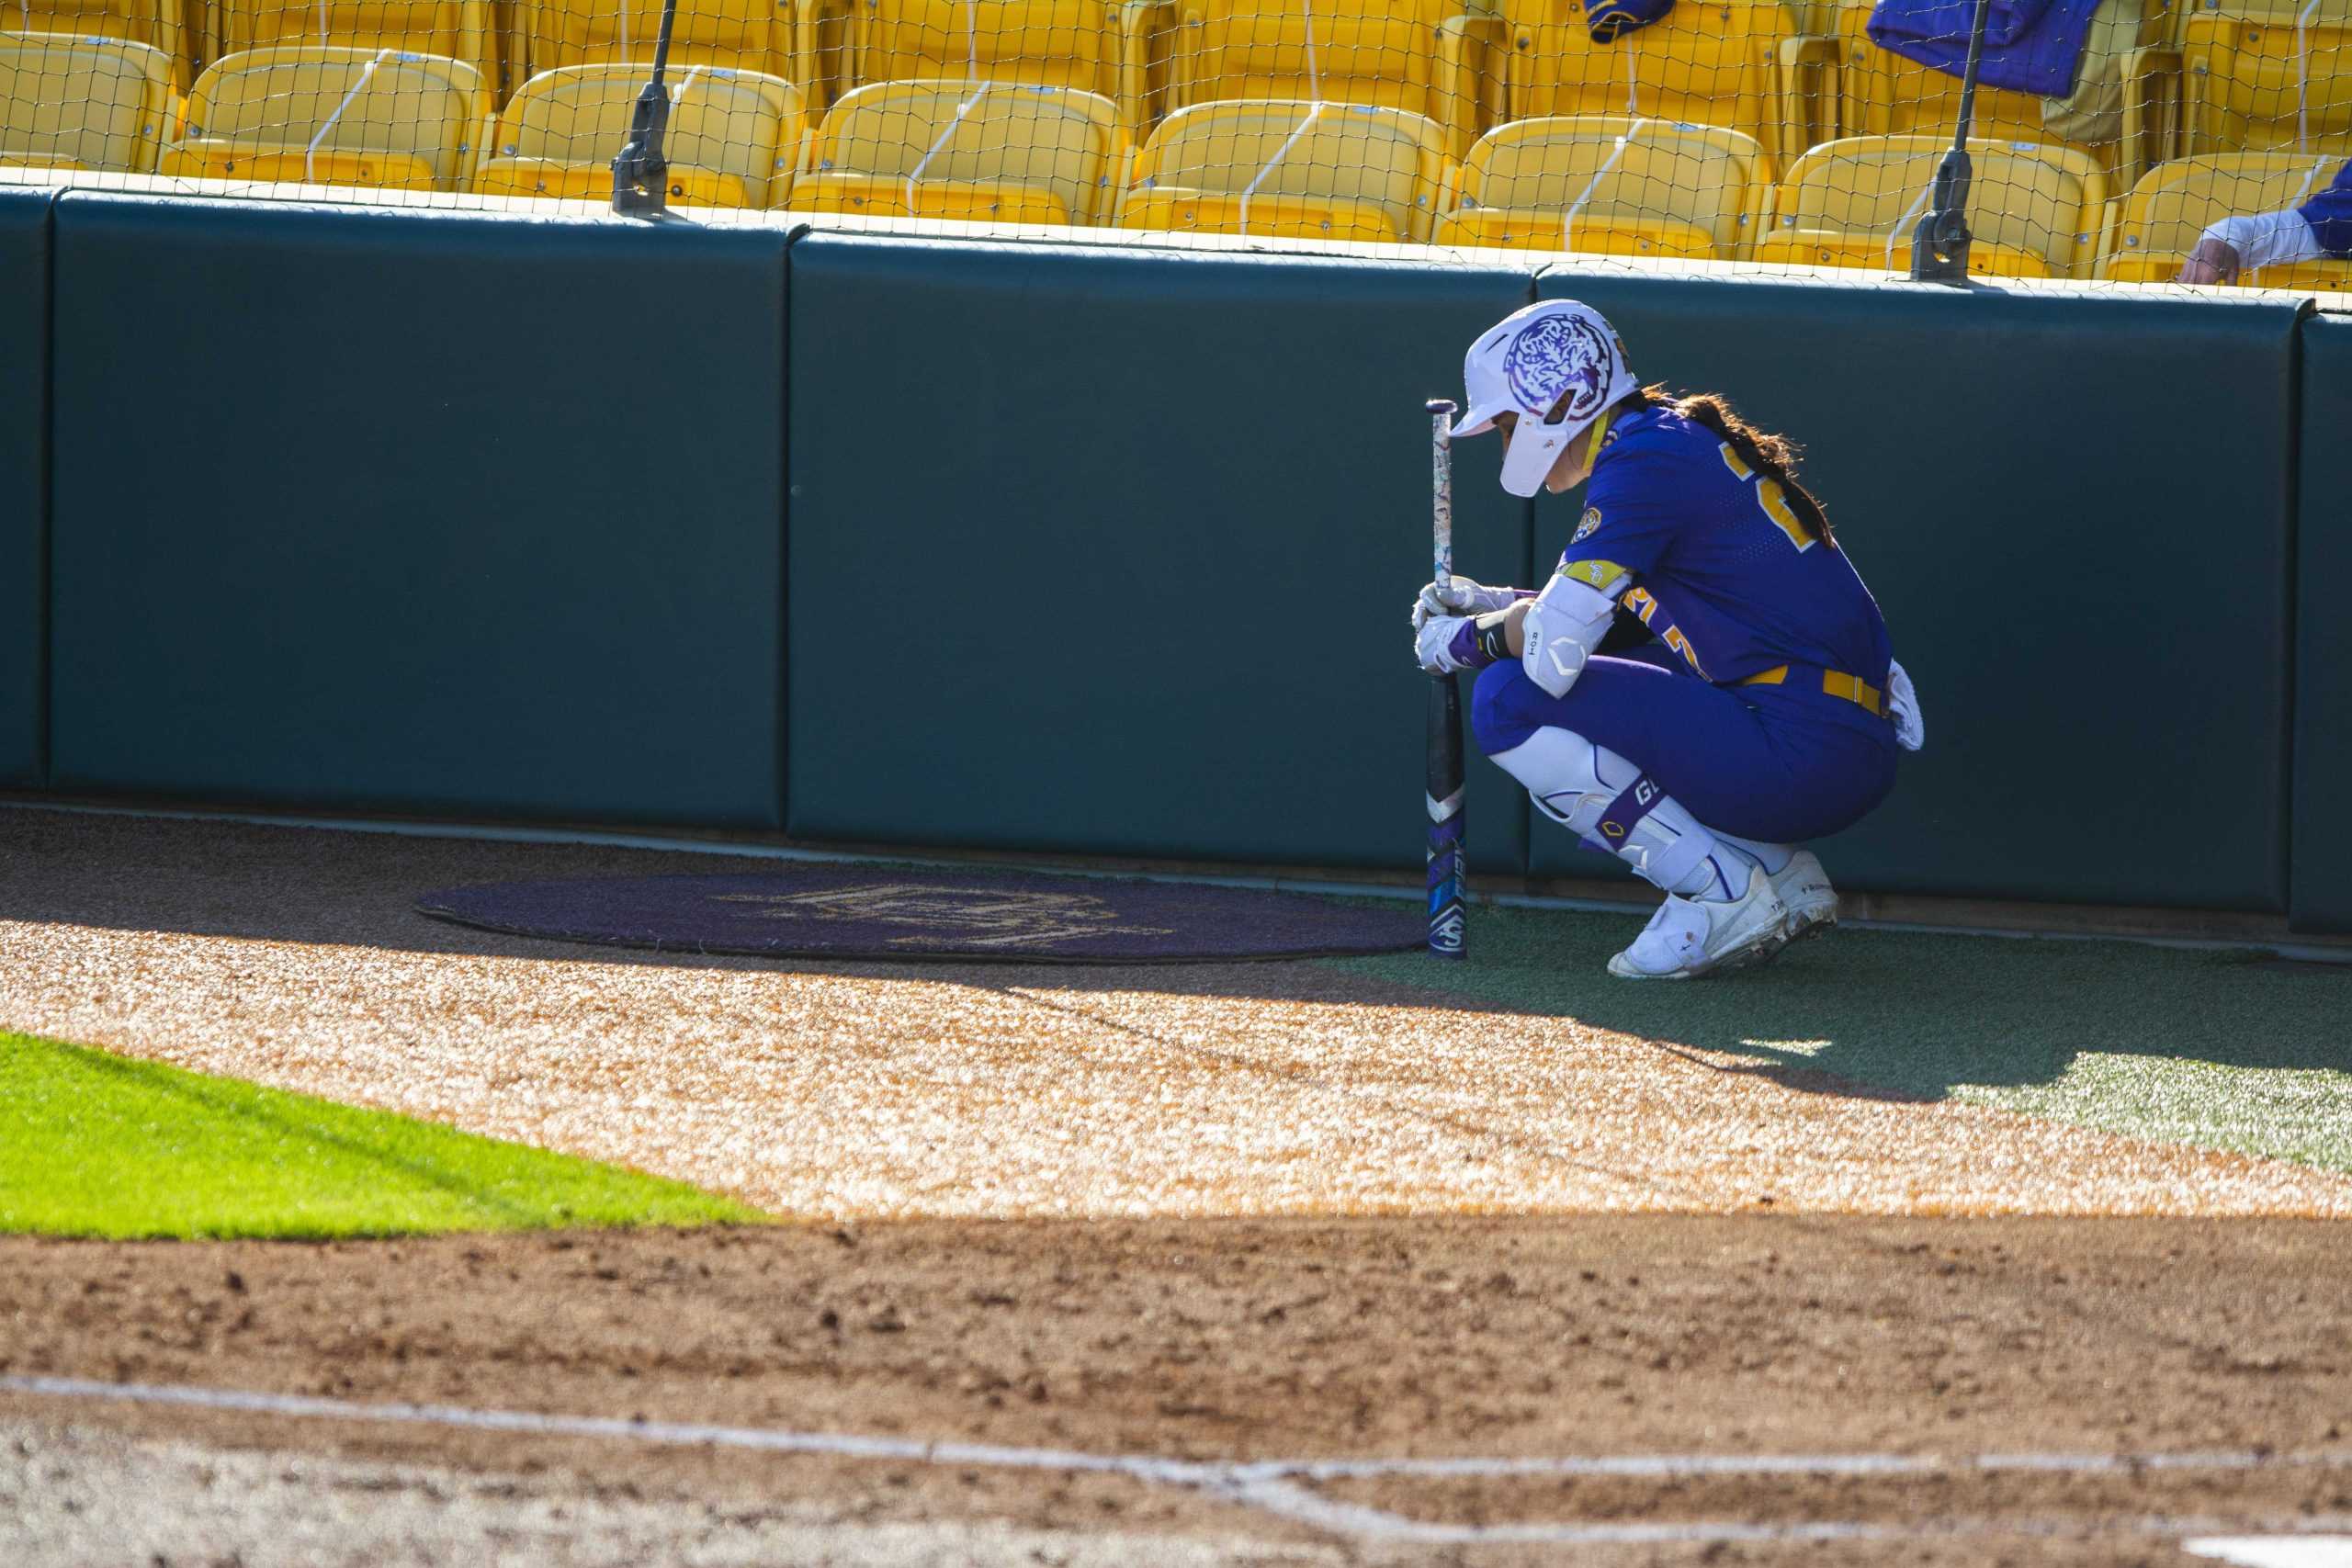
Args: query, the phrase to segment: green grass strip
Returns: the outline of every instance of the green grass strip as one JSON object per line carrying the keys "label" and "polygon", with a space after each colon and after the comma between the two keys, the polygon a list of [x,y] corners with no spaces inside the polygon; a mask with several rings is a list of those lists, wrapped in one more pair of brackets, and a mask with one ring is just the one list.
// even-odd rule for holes
{"label": "green grass strip", "polygon": [[572,1226],[681,1225],[763,1220],[755,1211],[676,1182],[394,1115],[37,1039],[0,1032],[0,1231],[87,1236],[323,1238]]}
{"label": "green grass strip", "polygon": [[1569,1018],[1633,1035],[1748,1057],[1759,1075],[1821,1089],[1816,1074],[1919,1099],[1992,1106],[2128,1134],[2352,1170],[2352,970],[2265,964],[2257,955],[2165,949],[2128,942],[2008,939],[1845,929],[1790,951],[1768,967],[1696,982],[1624,982],[1607,976],[1602,965],[1640,930],[1644,916],[1482,907],[1472,911],[1469,960],[1453,964],[1419,953],[1335,962],[1385,980],[1444,989],[1530,1013]]}

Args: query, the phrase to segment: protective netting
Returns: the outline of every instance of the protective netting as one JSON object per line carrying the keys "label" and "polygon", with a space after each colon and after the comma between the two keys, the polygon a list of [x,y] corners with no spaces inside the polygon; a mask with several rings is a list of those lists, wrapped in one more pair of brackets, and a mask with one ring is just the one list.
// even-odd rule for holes
{"label": "protective netting", "polygon": [[[667,73],[666,197],[677,207],[779,209],[843,220],[914,219],[961,234],[1069,224],[1150,240],[1213,234],[1361,243],[1425,255],[1430,245],[1904,272],[1957,120],[1973,0],[678,0]],[[0,0],[0,165],[81,180],[97,173],[263,195],[325,186],[403,201],[425,192],[606,202],[662,19],[650,0]],[[1994,0],[1971,142],[1971,270],[1995,276],[2170,280],[2216,221],[2307,209],[2234,243],[2239,280],[2321,289],[2352,286],[2325,195],[2352,150],[2352,0]]]}

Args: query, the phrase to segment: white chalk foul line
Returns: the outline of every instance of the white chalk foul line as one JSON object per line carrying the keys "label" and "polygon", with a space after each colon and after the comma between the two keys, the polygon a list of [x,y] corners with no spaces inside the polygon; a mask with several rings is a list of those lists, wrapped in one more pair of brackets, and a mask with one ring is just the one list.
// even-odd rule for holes
{"label": "white chalk foul line", "polygon": [[1645,1455],[1501,1459],[1352,1459],[1266,1461],[1238,1466],[1241,1472],[1315,1482],[1378,1477],[1465,1478],[1551,1477],[1678,1480],[1780,1475],[1900,1476],[1964,1472],[2044,1472],[2088,1475],[2176,1471],[2233,1472],[2277,1468],[2352,1468],[2352,1452],[2283,1453],[2273,1450],[2220,1450],[2162,1453],[2023,1452],[1962,1455],[1868,1453],[1795,1455]]}
{"label": "white chalk foul line", "polygon": [[1324,1497],[1287,1481],[1257,1479],[1208,1490],[1296,1522],[1336,1532],[1418,1544],[1628,1544],[1822,1541],[1912,1535],[1918,1531],[1847,1521],[1752,1523],[1736,1521],[1583,1522],[1535,1521],[1498,1524],[1458,1524],[1420,1520],[1371,1506]]}
{"label": "white chalk foul line", "polygon": [[271,1415],[279,1416],[438,1426],[549,1436],[602,1438],[673,1446],[713,1446],[775,1452],[940,1464],[1124,1473],[1175,1484],[1209,1484],[1233,1467],[1150,1458],[842,1434],[571,1416],[448,1405],[354,1402],[320,1397],[199,1387],[108,1382],[69,1378],[0,1376],[0,1392]]}
{"label": "white chalk foul line", "polygon": [[[2352,1451],[2270,1452],[2247,1450],[2135,1454],[2050,1452],[1961,1456],[1878,1454],[1762,1455],[1643,1455],[1542,1458],[1367,1459],[1204,1461],[965,1442],[562,1415],[438,1404],[368,1403],[254,1391],[0,1374],[0,1393],[257,1414],[288,1418],[401,1424],[928,1464],[1109,1474],[1196,1490],[1329,1530],[1422,1543],[1679,1543],[1828,1540],[1980,1533],[2061,1534],[2069,1525],[2020,1519],[1941,1520],[1898,1527],[1848,1521],[1540,1522],[1464,1525],[1429,1522],[1317,1495],[1308,1484],[1363,1478],[1481,1479],[1576,1477],[1673,1480],[1711,1477],[1784,1475],[1883,1476],[2024,1471],[2087,1474],[2176,1471],[2237,1472],[2290,1467],[2352,1469]],[[2213,1521],[2151,1517],[2132,1522],[2135,1533],[2179,1534]],[[2294,1522],[2301,1529],[2341,1527],[2343,1520],[2308,1517]]]}
{"label": "white chalk foul line", "polygon": [[2190,1554],[2213,1558],[2249,1568],[2352,1568],[2352,1536],[2321,1536],[2317,1537],[2240,1537],[2185,1540],[2182,1548]]}

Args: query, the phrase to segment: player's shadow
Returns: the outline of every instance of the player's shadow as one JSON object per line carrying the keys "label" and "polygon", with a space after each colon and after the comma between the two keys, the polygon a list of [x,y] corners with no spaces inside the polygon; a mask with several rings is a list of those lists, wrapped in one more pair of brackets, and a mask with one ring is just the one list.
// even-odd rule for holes
{"label": "player's shadow", "polygon": [[1722,1072],[1757,1076],[1800,1089],[1939,1100],[1964,1085],[1997,1089],[2057,1084],[2088,1057],[2115,1058],[2095,1071],[2101,1095],[2128,1098],[2139,1091],[2128,1059],[2158,1057],[2243,1067],[2339,1070],[2352,1064],[2352,969],[2264,962],[2261,954],[2162,948],[2123,942],[1992,938],[1846,929],[1791,950],[1769,966],[1688,984],[1623,982],[1599,976],[1608,953],[1638,928],[1634,918],[1482,910],[1488,956],[1460,982],[1478,995],[1651,1040]]}
{"label": "player's shadow", "polygon": [[1428,1001],[1484,1010],[1505,1010],[1508,1003],[1431,997],[1409,981],[1381,981],[1312,961],[1100,965],[914,957],[899,962],[718,954],[588,944],[512,935],[425,917],[414,906],[428,890],[496,882],[780,873],[796,868],[775,860],[584,843],[513,841],[258,825],[230,820],[0,807],[0,922],[360,948],[393,953],[630,967],[883,976],[978,987],[1163,992],[1311,1002]]}
{"label": "player's shadow", "polygon": [[1754,1075],[1812,1092],[1938,1100],[1965,1084],[1996,1088],[2055,1084],[2086,1056],[2168,1057],[2242,1066],[2342,1069],[2352,1063],[2352,970],[2312,973],[2248,963],[2244,957],[2120,943],[1987,939],[1844,930],[1758,970],[1693,983],[1626,983],[1605,976],[1606,959],[1639,929],[1644,916],[1481,908],[1473,912],[1471,962],[1456,966],[1419,953],[1361,961],[1112,967],[969,964],[844,964],[643,952],[520,939],[424,919],[412,906],[425,888],[507,879],[740,871],[775,863],[589,846],[395,837],[125,817],[0,812],[0,920],[564,963],[897,976],[996,989],[1051,990],[1083,1007],[1090,994],[1150,992],[1337,1004],[1387,1004],[1571,1018],[1650,1042],[1722,1072]]}

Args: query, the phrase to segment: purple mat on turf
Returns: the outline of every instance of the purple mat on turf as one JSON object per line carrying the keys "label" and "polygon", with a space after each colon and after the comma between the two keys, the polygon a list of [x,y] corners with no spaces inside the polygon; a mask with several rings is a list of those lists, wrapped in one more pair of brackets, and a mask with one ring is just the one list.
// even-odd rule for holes
{"label": "purple mat on turf", "polygon": [[691,953],[872,959],[945,958],[1077,963],[1148,963],[1388,953],[1422,944],[1426,926],[1418,905],[1367,908],[1300,895],[1235,888],[991,872],[825,865],[790,866],[763,874],[502,883],[424,894],[415,907],[428,916],[496,931],[554,940]]}

